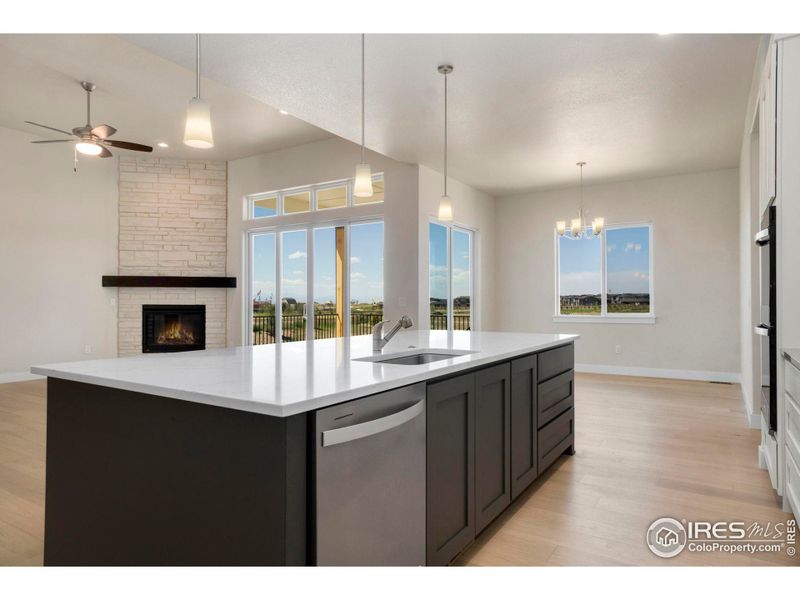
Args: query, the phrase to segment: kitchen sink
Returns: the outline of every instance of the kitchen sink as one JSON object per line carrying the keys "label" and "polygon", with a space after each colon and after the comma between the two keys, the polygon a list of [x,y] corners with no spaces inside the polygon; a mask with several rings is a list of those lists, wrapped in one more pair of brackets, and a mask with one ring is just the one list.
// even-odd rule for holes
{"label": "kitchen sink", "polygon": [[421,365],[443,360],[455,358],[474,353],[474,351],[455,350],[443,349],[423,349],[412,352],[405,352],[386,355],[379,355],[360,358],[354,360],[384,364],[405,365]]}

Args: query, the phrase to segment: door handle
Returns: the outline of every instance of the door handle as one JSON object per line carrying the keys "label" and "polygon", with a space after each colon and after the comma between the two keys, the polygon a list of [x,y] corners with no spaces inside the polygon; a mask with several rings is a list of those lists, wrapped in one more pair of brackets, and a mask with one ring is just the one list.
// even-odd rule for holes
{"label": "door handle", "polygon": [[756,234],[754,240],[756,244],[761,246],[766,244],[770,242],[770,232],[768,228],[760,231]]}
{"label": "door handle", "polygon": [[384,417],[362,423],[322,432],[322,448],[348,442],[377,434],[397,427],[415,418],[424,411],[424,398],[410,407]]}

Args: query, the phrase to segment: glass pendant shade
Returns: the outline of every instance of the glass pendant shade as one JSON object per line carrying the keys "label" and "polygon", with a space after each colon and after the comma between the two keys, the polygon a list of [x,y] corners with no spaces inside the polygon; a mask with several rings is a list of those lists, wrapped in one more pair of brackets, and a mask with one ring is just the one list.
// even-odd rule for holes
{"label": "glass pendant shade", "polygon": [[370,165],[365,163],[359,163],[356,167],[353,191],[353,195],[357,197],[371,197],[373,193],[372,179]]}
{"label": "glass pendant shade", "polygon": [[558,221],[556,224],[556,229],[557,233],[559,236],[563,236],[566,232],[566,221]]}
{"label": "glass pendant shade", "polygon": [[99,145],[92,142],[78,142],[76,145],[76,150],[81,153],[87,155],[91,155],[95,156],[100,154],[102,151],[102,147]]}
{"label": "glass pendant shade", "polygon": [[192,147],[206,149],[211,148],[214,146],[209,103],[202,99],[196,97],[191,99],[187,108],[187,112],[183,144]]}
{"label": "glass pendant shade", "polygon": [[582,223],[580,218],[574,218],[571,222],[571,232],[573,236],[577,237],[581,233],[582,227]]}
{"label": "glass pendant shade", "polygon": [[438,211],[438,219],[441,221],[453,221],[453,212],[452,203],[450,197],[446,195],[443,195],[440,200]]}
{"label": "glass pendant shade", "polygon": [[604,225],[604,218],[598,217],[593,220],[592,225],[594,235],[598,235],[602,232]]}

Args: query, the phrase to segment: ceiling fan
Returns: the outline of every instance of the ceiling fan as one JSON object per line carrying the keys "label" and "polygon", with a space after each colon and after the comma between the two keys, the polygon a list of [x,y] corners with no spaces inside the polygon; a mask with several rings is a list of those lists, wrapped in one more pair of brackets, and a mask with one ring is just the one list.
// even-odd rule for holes
{"label": "ceiling fan", "polygon": [[129,150],[144,152],[153,152],[153,147],[126,141],[107,139],[118,131],[114,127],[105,124],[94,127],[91,124],[91,93],[96,87],[93,83],[82,81],[81,85],[87,95],[87,122],[85,126],[73,128],[71,132],[30,121],[25,121],[26,123],[61,133],[73,137],[69,139],[43,140],[32,141],[36,144],[74,142],[78,140],[75,144],[75,150],[83,154],[97,156],[103,158],[112,157],[111,153],[107,146]]}

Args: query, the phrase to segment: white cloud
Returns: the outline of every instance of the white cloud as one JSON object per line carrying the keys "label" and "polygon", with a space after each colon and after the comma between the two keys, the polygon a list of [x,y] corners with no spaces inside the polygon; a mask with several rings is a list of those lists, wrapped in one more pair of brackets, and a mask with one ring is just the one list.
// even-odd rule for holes
{"label": "white cloud", "polygon": [[560,279],[560,295],[566,295],[591,294],[600,294],[600,275],[599,271],[585,271],[583,272],[575,272],[563,274]]}
{"label": "white cloud", "polygon": [[649,292],[649,274],[646,272],[632,271],[612,271],[608,273],[608,289],[610,293],[645,293]]}
{"label": "white cloud", "polygon": [[361,259],[359,258],[360,257],[355,256],[351,257],[351,264],[357,264],[361,262]]}
{"label": "white cloud", "polygon": [[367,278],[367,277],[364,273],[358,272],[353,272],[351,275],[351,279],[354,281],[361,281]]}
{"label": "white cloud", "polygon": [[296,251],[288,255],[289,260],[295,260],[303,258],[304,258],[308,255],[304,252],[300,251]]}
{"label": "white cloud", "polygon": [[303,278],[291,279],[287,278],[283,278],[281,283],[285,286],[305,286],[307,281]]}
{"label": "white cloud", "polygon": [[627,242],[625,246],[625,252],[628,252],[634,249],[634,243],[632,242]]}
{"label": "white cloud", "polygon": [[616,244],[612,244],[608,246],[607,251],[609,253],[613,252],[616,248]]}

